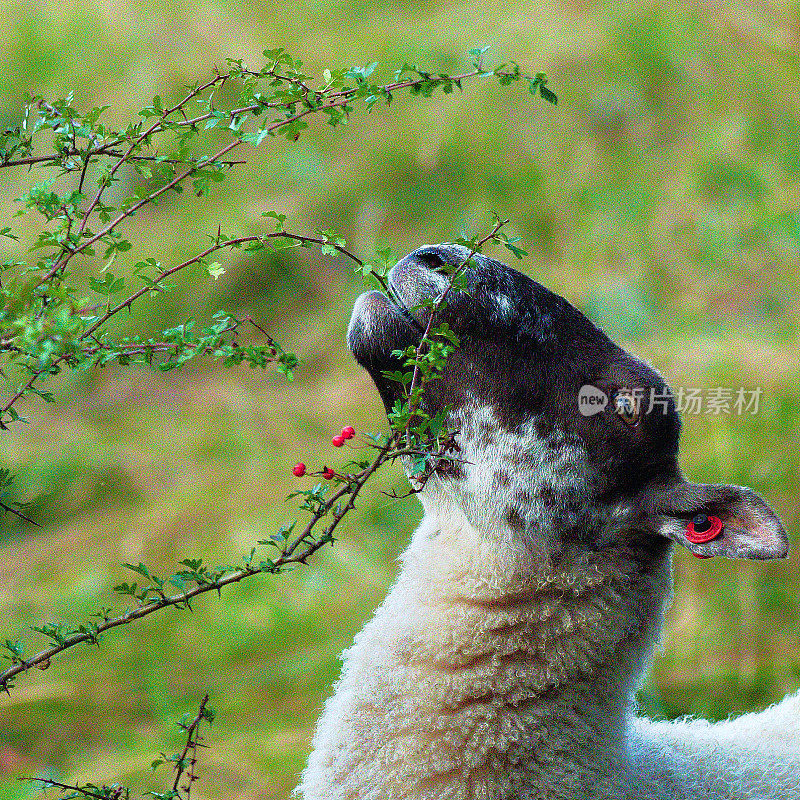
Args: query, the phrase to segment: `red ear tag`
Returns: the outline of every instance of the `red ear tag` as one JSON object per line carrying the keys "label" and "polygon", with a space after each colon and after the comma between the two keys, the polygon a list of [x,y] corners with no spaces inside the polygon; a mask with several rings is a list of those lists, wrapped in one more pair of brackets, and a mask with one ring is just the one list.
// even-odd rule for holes
{"label": "red ear tag", "polygon": [[686,538],[691,542],[695,544],[699,544],[707,542],[715,538],[722,532],[723,524],[720,518],[715,516],[707,516],[703,514],[697,514],[688,524],[686,530]]}

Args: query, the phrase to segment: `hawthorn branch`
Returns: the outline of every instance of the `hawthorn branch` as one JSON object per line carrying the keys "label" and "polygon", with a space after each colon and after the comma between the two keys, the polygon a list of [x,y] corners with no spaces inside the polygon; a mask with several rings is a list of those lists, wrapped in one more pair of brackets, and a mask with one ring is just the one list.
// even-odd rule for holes
{"label": "hawthorn branch", "polygon": [[327,244],[333,246],[340,252],[348,256],[361,266],[364,262],[344,247],[324,239],[279,231],[273,233],[235,238],[217,242],[200,253],[187,260],[164,271],[153,281],[153,285],[146,285],[113,308],[108,311],[90,326],[81,338],[85,338],[93,333],[110,318],[148,292],[154,290],[154,286],[171,275],[193,264],[200,262],[214,252],[227,247],[238,247],[249,242],[262,241],[277,238],[285,238],[308,244]]}
{"label": "hawthorn branch", "polygon": [[[100,201],[105,190],[110,185],[114,175],[121,166],[128,161],[133,152],[156,131],[160,123],[172,114],[181,109],[192,99],[210,87],[216,84],[224,84],[228,77],[218,75],[201,86],[197,86],[178,103],[164,112],[162,118],[133,140],[126,151],[113,166],[97,191],[87,210],[83,212],[81,222],[76,236],[78,243],[85,232],[89,218]],[[73,219],[70,218],[62,254],[42,280],[43,283],[55,276],[66,267],[72,257],[86,248],[87,244],[74,248],[69,246],[69,233]],[[84,160],[84,175],[90,159],[88,152]],[[117,226],[113,224],[110,229]],[[82,174],[81,185],[83,181]]]}
{"label": "hawthorn branch", "polygon": [[[353,99],[357,94],[360,87],[349,87],[336,92],[329,92],[325,94],[290,76],[277,74],[274,69],[259,73],[248,73],[252,76],[262,78],[271,76],[302,87],[303,99],[309,107],[305,113],[312,113],[323,109],[341,105],[340,101]],[[204,85],[193,90],[188,97],[172,108],[164,112],[157,122],[141,136],[137,137],[137,141],[164,131],[164,121],[171,115],[181,109],[194,97],[216,84],[220,87],[231,78],[231,73],[218,75]],[[76,147],[45,156],[25,157],[1,162],[0,168],[49,162],[53,163],[82,154]],[[231,118],[256,111],[284,108],[286,104],[282,102],[256,102],[224,112]],[[423,74],[419,77],[380,86],[384,96],[393,92],[425,83],[433,79],[431,75]],[[210,119],[216,115],[213,110],[194,117],[172,122],[171,125],[177,127],[190,127]],[[101,155],[117,155],[108,150],[126,142],[125,138],[119,137],[103,144],[89,154],[93,157]],[[477,69],[448,78],[457,85],[466,80],[484,73]],[[316,98],[326,97],[336,101],[329,104],[312,104],[307,98],[312,92]],[[501,71],[496,73],[499,78],[509,74]],[[54,109],[48,108],[54,114],[59,113]]]}
{"label": "hawthorn branch", "polygon": [[[90,629],[74,633],[61,642],[43,650],[27,659],[17,658],[13,664],[0,674],[0,691],[10,692],[9,680],[32,667],[47,669],[53,657],[79,644],[86,643],[97,643],[99,635],[113,628],[124,626],[167,607],[189,608],[189,601],[198,596],[213,591],[219,591],[226,586],[262,573],[277,574],[290,564],[306,564],[309,557],[326,544],[333,542],[333,534],[344,516],[355,507],[355,501],[363,487],[380,467],[397,456],[394,452],[400,435],[396,432],[389,436],[371,463],[357,474],[345,476],[346,481],[311,517],[303,531],[283,548],[276,559],[265,561],[257,565],[246,563],[245,567],[228,570],[217,578],[198,585],[184,592],[169,596],[163,594],[117,617],[104,619],[98,623],[91,623]],[[316,538],[312,535],[320,521],[330,514],[331,522]],[[346,503],[340,505],[346,496]]]}
{"label": "hawthorn branch", "polygon": [[[157,291],[157,286],[168,277],[206,258],[213,253],[224,248],[236,248],[251,242],[264,242],[273,239],[283,238],[295,241],[302,245],[329,245],[361,266],[365,262],[344,246],[324,238],[296,234],[284,231],[277,231],[272,233],[219,240],[197,255],[163,271],[153,280],[152,284],[147,284],[107,311],[85,330],[78,340],[83,341],[91,337],[104,323],[124,309],[129,307],[142,296],[151,291]],[[35,383],[42,375],[52,373],[64,363],[74,357],[74,353],[64,353],[52,359],[45,367],[33,370],[31,375],[0,408],[0,429],[7,429],[6,416],[8,412],[19,399],[31,390]],[[266,332],[251,319],[249,321],[267,337],[270,343],[275,344]],[[0,342],[0,351],[18,349]]]}
{"label": "hawthorn branch", "polygon": [[[181,343],[160,341],[145,341],[124,342],[117,344],[101,341],[92,336],[96,344],[81,350],[84,356],[90,357],[102,352],[116,351],[128,356],[151,354],[165,354],[176,355],[181,349]],[[268,346],[272,348],[273,355],[277,356],[278,346],[274,339],[270,336],[264,328],[257,324],[251,316],[247,315],[241,319],[231,318],[229,325],[216,333],[220,336],[229,333],[237,333],[243,324],[249,323],[266,338]],[[219,350],[219,345],[205,347],[195,352],[199,354],[212,354]]]}
{"label": "hawthorn branch", "polygon": [[[202,164],[189,168],[170,181],[128,208],[107,224],[104,228],[70,251],[70,258],[100,240],[124,220],[134,214],[143,206],[150,203],[169,190],[173,189],[209,163],[217,160],[245,142],[238,138],[220,149]],[[273,134],[280,129],[311,114],[328,109],[345,107],[350,99],[357,93],[358,89],[352,89],[342,93],[331,102],[326,102],[306,108],[269,125],[265,129],[269,134]],[[418,78],[381,87],[384,92],[390,93],[397,90],[423,84],[430,79],[425,77]],[[89,216],[99,200],[99,192],[96,200],[86,212],[79,234],[82,234]],[[478,69],[453,78],[455,83],[479,74]],[[126,159],[122,159],[115,167],[119,166]]]}
{"label": "hawthorn branch", "polygon": [[[228,74],[218,75],[201,86],[197,86],[177,104],[163,113],[161,118],[133,140],[111,169],[86,210],[81,213],[81,222],[75,237],[75,245],[71,247],[69,234],[64,240],[62,253],[40,281],[45,283],[63,271],[71,259],[105,237],[123,221],[136,213],[139,209],[155,200],[170,189],[174,189],[201,169],[218,162],[226,154],[243,143],[243,139],[237,138],[217,151],[214,155],[190,167],[122,212],[97,233],[80,242],[88,226],[88,221],[118,169],[125,163],[133,159],[133,152],[155,134],[163,130],[166,119],[184,107],[192,99],[213,86],[222,86],[232,76]],[[359,86],[326,95],[321,102],[311,103],[305,94],[306,108],[282,119],[275,121],[264,129],[271,134],[311,114],[336,108],[346,108],[349,101],[359,93]],[[430,75],[424,74],[418,77],[381,86],[380,91],[387,97],[397,90],[418,86],[431,81]],[[262,109],[266,105],[256,103],[228,112],[231,119],[244,113]],[[453,84],[460,86],[462,81],[483,73],[476,69],[450,78]],[[185,120],[175,125],[193,125],[214,116],[214,112],[210,111],[191,120]],[[90,150],[85,156],[84,169],[92,158],[99,150],[92,154]],[[118,146],[123,140],[118,139],[105,148]],[[297,82],[290,76],[280,76],[284,81]],[[11,166],[17,162],[9,161],[0,166]],[[52,161],[63,157],[59,154],[53,154]],[[277,75],[272,71],[267,71],[266,75]],[[276,107],[286,107],[286,104],[275,104]],[[67,233],[71,228],[71,218]]]}
{"label": "hawthorn branch", "polygon": [[[59,788],[63,791],[71,791],[85,797],[94,798],[98,800],[120,800],[124,796],[126,799],[129,795],[129,791],[120,787],[111,788],[103,787],[92,787],[95,788],[100,788],[105,794],[93,791],[86,786],[80,786],[61,783],[47,778],[33,779],[33,782],[41,784],[42,791],[52,787]],[[19,779],[22,780],[30,780],[28,779]]]}

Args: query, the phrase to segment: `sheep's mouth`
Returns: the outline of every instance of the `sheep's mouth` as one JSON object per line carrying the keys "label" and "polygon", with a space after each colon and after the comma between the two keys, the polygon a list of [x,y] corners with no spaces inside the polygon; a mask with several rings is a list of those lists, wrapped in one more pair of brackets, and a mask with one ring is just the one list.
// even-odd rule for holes
{"label": "sheep's mouth", "polygon": [[377,291],[369,291],[359,296],[355,302],[347,334],[348,346],[359,364],[367,370],[376,385],[388,411],[400,395],[402,386],[384,377],[384,372],[400,369],[403,363],[391,354],[395,351],[418,345],[424,333],[423,327],[402,302],[396,302],[384,293]]}
{"label": "sheep's mouth", "polygon": [[384,371],[401,369],[402,362],[390,354],[395,351],[418,345],[430,320],[430,300],[437,298],[449,285],[448,278],[431,268],[430,257],[426,260],[424,249],[406,256],[391,269],[388,275],[387,292],[371,291],[360,295],[355,303],[348,330],[348,344],[357,361],[368,371],[389,409],[400,392],[401,387],[383,377]]}

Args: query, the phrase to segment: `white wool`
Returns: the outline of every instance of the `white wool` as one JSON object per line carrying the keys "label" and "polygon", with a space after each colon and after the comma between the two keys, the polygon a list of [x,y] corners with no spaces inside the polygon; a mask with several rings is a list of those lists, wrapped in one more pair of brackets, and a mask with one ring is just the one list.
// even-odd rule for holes
{"label": "white wool", "polygon": [[298,791],[306,800],[519,800],[605,798],[609,800],[762,799],[800,800],[800,696],[790,698],[766,711],[719,724],[688,720],[666,723],[637,719],[632,698],[661,629],[663,607],[670,594],[670,553],[644,570],[634,556],[619,548],[566,556],[557,571],[518,541],[510,527],[482,531],[473,526],[455,504],[442,495],[426,503],[426,515],[405,555],[398,583],[343,657],[343,672],[319,722],[312,755]]}

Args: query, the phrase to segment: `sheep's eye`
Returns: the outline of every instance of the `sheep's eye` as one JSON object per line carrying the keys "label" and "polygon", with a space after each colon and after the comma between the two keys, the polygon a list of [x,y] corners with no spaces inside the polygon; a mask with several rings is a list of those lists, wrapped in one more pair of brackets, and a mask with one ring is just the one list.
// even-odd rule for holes
{"label": "sheep's eye", "polygon": [[625,389],[621,389],[614,395],[614,410],[618,417],[629,426],[636,426],[640,420],[640,405],[639,400],[632,390]]}

